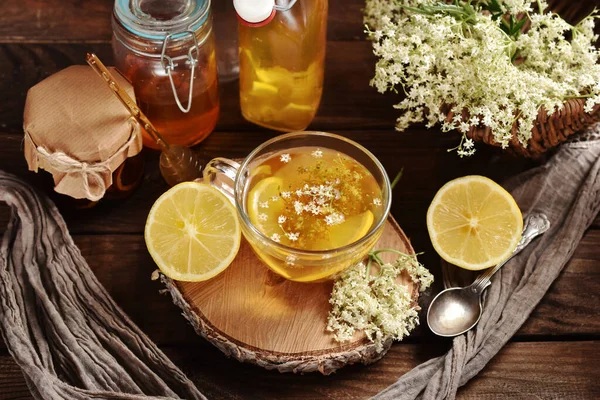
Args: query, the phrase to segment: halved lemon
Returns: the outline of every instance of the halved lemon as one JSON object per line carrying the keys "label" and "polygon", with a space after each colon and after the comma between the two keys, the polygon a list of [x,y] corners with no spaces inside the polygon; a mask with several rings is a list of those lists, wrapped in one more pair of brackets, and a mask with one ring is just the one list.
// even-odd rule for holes
{"label": "halved lemon", "polygon": [[451,264],[470,270],[482,270],[495,265],[507,259],[515,249],[522,235],[523,223],[521,211],[512,196],[498,184],[488,178],[480,176],[466,176],[449,182],[441,188],[435,196],[428,210],[427,217],[427,226],[432,243],[439,256]]}
{"label": "halved lemon", "polygon": [[175,186],[158,198],[151,209],[146,222],[145,231],[145,240],[149,252],[159,268],[165,275],[175,280],[195,282],[210,279],[226,269],[234,259],[240,247],[241,231],[235,208],[227,198],[215,188],[205,184],[193,182],[186,182]]}

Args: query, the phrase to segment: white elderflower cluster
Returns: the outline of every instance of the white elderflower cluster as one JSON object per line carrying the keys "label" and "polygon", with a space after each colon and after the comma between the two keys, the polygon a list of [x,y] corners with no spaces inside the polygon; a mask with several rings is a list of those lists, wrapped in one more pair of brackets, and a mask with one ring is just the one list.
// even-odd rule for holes
{"label": "white elderflower cluster", "polygon": [[342,213],[333,212],[332,214],[328,215],[325,217],[325,221],[327,225],[338,225],[344,222],[345,221],[345,217]]}
{"label": "white elderflower cluster", "polygon": [[318,149],[311,152],[311,155],[315,158],[322,158],[323,156],[323,151],[320,149]]}
{"label": "white elderflower cluster", "polygon": [[289,254],[286,258],[286,264],[290,266],[294,266],[296,261],[297,261],[297,256]]}
{"label": "white elderflower cluster", "polygon": [[[340,193],[336,187],[336,183],[326,182],[325,185],[316,185],[310,186],[306,183],[303,188],[295,191],[295,195],[298,199],[293,202],[295,211],[298,215],[306,212],[315,215],[323,215],[332,213],[331,201],[339,199]],[[345,217],[340,214],[340,216],[334,217],[339,219]]]}
{"label": "white elderflower cluster", "polygon": [[433,281],[433,277],[426,268],[419,263],[415,255],[408,255],[393,251],[400,256],[393,264],[383,262],[377,257],[377,253],[391,250],[380,250],[371,255],[379,265],[379,270],[377,274],[371,275],[370,266],[361,263],[347,270],[336,281],[330,299],[331,308],[328,319],[327,330],[334,333],[334,338],[339,342],[349,341],[357,330],[364,331],[369,339],[376,344],[376,348],[378,352],[382,351],[384,342],[389,338],[396,340],[401,340],[411,332],[419,323],[418,315],[419,307],[413,305],[411,294],[405,286],[397,283],[396,279],[401,272],[405,270],[422,291],[429,287]]}
{"label": "white elderflower cluster", "polygon": [[[281,200],[290,201],[293,207],[295,214],[299,216],[305,213],[315,216],[322,216],[327,226],[339,225],[345,221],[345,215],[334,208],[332,201],[340,199],[340,192],[337,186],[342,182],[337,178],[334,182],[325,181],[325,184],[317,185],[310,185],[306,184],[299,189],[290,192],[286,191],[280,193],[280,196],[273,196],[268,200],[263,202],[259,202],[259,209],[270,209],[270,202],[275,202]],[[270,234],[270,238],[274,241],[280,243],[283,235],[291,242],[297,242],[300,238],[300,232],[290,232],[285,229],[284,224],[289,221],[288,217],[282,214],[277,217],[277,225],[280,231]],[[268,221],[269,217],[266,213],[262,212],[258,215],[259,221],[264,222]],[[318,159],[321,156],[312,154]],[[294,262],[288,262],[289,265],[294,265]]]}
{"label": "white elderflower cluster", "polygon": [[504,12],[512,14],[529,13],[533,11],[532,5],[542,9],[546,9],[548,5],[547,5],[546,1],[533,2],[530,0],[501,0],[499,2],[501,7]]}
{"label": "white elderflower cluster", "polygon": [[[520,143],[526,146],[540,109],[550,114],[562,109],[565,100],[573,98],[586,98],[585,111],[590,113],[600,102],[600,54],[594,44],[598,38],[594,33],[594,20],[599,14],[591,15],[573,27],[557,15],[546,11],[547,4],[543,1],[533,2],[526,0],[498,0],[492,9],[491,1],[456,2],[451,13],[437,1],[427,0],[366,0],[365,21],[369,27],[375,55],[379,58],[372,84],[381,92],[402,88],[405,98],[394,107],[403,112],[397,121],[397,130],[402,131],[412,124],[425,121],[428,127],[440,124],[443,131],[458,130],[464,135],[456,150],[461,157],[474,154],[474,143],[464,136],[472,128],[486,126],[492,129],[495,140],[505,148],[513,138],[513,126],[517,125],[516,136]],[[523,33],[513,26],[505,26],[507,17],[516,24],[529,22],[530,28]]]}

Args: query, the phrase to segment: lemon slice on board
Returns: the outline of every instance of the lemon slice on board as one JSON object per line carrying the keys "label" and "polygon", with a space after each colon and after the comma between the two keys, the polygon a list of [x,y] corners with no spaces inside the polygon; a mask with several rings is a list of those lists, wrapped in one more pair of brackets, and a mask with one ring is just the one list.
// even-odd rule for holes
{"label": "lemon slice on board", "polygon": [[482,270],[495,265],[507,259],[515,249],[522,235],[523,222],[521,211],[512,196],[498,184],[488,178],[480,176],[466,176],[449,182],[441,188],[435,196],[428,210],[427,217],[427,226],[432,243],[439,256],[451,264],[470,270]]}
{"label": "lemon slice on board", "polygon": [[145,228],[145,240],[149,252],[159,268],[165,275],[175,280],[195,282],[210,279],[226,269],[231,263],[239,250],[241,238],[241,230],[235,208],[227,198],[215,188],[205,184],[193,182],[185,182],[175,186],[161,196],[154,204],[149,213]]}

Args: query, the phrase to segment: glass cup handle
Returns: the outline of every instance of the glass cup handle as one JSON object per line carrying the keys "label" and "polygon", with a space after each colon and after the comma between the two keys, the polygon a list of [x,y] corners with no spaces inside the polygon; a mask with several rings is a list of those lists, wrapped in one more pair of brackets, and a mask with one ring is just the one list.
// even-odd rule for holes
{"label": "glass cup handle", "polygon": [[203,174],[203,182],[209,184],[216,188],[225,195],[235,204],[235,180],[240,167],[240,164],[232,160],[224,158],[215,158],[206,165]]}

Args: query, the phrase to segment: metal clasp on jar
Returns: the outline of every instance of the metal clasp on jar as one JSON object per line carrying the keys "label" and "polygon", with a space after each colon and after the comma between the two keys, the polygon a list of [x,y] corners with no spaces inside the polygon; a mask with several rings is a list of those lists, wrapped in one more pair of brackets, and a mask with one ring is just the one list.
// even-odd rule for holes
{"label": "metal clasp on jar", "polygon": [[[195,68],[198,62],[198,42],[195,33],[189,30],[184,32],[167,34],[163,42],[161,54],[161,63],[169,78],[175,100],[180,110],[184,113],[188,113],[191,109],[192,103]],[[170,56],[166,54],[166,51],[169,41],[174,35],[186,35],[188,34],[192,36],[194,42],[193,46],[189,48],[187,56],[186,65],[189,65],[191,73],[190,74],[190,80],[187,107],[183,106],[178,96],[172,75],[172,71],[179,65]]]}

